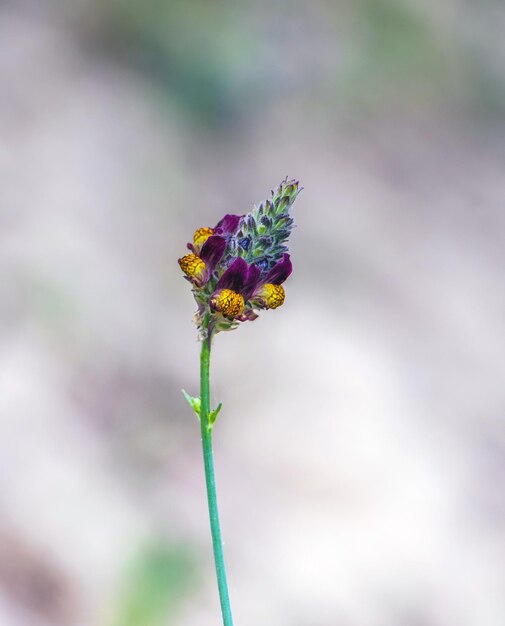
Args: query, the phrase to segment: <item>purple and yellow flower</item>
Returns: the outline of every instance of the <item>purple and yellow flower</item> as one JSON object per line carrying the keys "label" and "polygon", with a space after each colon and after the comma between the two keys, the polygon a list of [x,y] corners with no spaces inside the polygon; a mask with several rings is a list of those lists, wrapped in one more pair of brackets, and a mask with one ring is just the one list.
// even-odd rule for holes
{"label": "purple and yellow flower", "polygon": [[193,236],[193,242],[187,244],[188,249],[191,250],[191,254],[186,255],[178,260],[180,266],[187,277],[195,286],[200,287],[204,286],[209,280],[218,263],[220,263],[222,259],[231,234],[235,232],[242,216],[230,214],[226,214],[218,223],[214,228],[206,227],[202,227],[196,230]]}
{"label": "purple and yellow flower", "polygon": [[193,237],[193,242],[186,245],[193,253],[198,255],[202,247],[212,235],[218,235],[223,237],[226,239],[236,231],[242,216],[231,214],[226,214],[217,224],[214,228],[208,227],[202,227],[196,230]]}
{"label": "purple and yellow flower", "polygon": [[282,259],[275,264],[273,268],[263,276],[260,268],[255,264],[248,264],[243,258],[236,258],[232,265],[227,269],[219,280],[209,302],[212,310],[218,312],[231,319],[237,318],[240,322],[257,318],[253,309],[275,309],[282,305],[285,299],[285,292],[282,285],[292,272],[292,265],[289,254],[285,253]]}
{"label": "purple and yellow flower", "polygon": [[227,214],[213,228],[205,227],[197,229],[194,234],[192,243],[187,244],[191,253],[179,259],[179,265],[192,285],[194,294],[199,306],[197,320],[202,331],[211,333],[235,328],[239,322],[257,319],[257,309],[276,309],[285,302],[285,293],[283,284],[292,272],[292,266],[286,243],[293,226],[289,211],[300,190],[297,181],[285,179],[269,199],[244,216]]}
{"label": "purple and yellow flower", "polygon": [[221,313],[225,316],[232,319],[240,317],[244,310],[246,302],[251,298],[257,286],[260,273],[260,269],[254,264],[250,265],[242,258],[236,258],[231,265],[223,274],[216,284],[215,290],[211,296],[209,303],[212,310]]}
{"label": "purple and yellow flower", "polygon": [[260,282],[251,299],[252,304],[260,308],[271,309],[277,308],[283,304],[285,299],[285,292],[282,285],[292,272],[292,265],[289,253],[284,253],[282,259],[276,263],[273,267]]}
{"label": "purple and yellow flower", "polygon": [[209,235],[201,246],[198,248],[199,254],[193,253],[186,255],[178,260],[180,266],[187,277],[195,286],[201,288],[209,281],[215,268],[220,262],[224,254],[226,247],[226,239],[218,235]]}

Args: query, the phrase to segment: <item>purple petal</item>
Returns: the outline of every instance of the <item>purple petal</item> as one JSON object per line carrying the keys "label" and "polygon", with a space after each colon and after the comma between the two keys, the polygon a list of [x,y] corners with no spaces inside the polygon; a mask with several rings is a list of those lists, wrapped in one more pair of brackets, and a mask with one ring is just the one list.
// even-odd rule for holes
{"label": "purple petal", "polygon": [[270,270],[266,276],[262,281],[262,283],[267,284],[273,284],[280,285],[288,278],[292,271],[292,264],[290,260],[290,254],[285,253],[280,261]]}
{"label": "purple petal", "polygon": [[254,264],[250,264],[247,275],[242,290],[242,295],[246,301],[250,298],[256,289],[258,285],[259,279],[261,272],[260,268]]}
{"label": "purple petal", "polygon": [[202,247],[199,256],[206,264],[210,271],[214,270],[216,266],[221,260],[224,254],[226,247],[226,240],[220,236],[214,235],[209,237]]}
{"label": "purple petal", "polygon": [[216,286],[216,291],[220,289],[230,289],[240,294],[247,280],[249,271],[249,266],[243,258],[236,258],[219,280]]}
{"label": "purple petal", "polygon": [[228,234],[232,233],[236,231],[239,223],[242,216],[235,215],[231,214],[226,214],[217,224],[214,229],[214,233],[218,234]]}

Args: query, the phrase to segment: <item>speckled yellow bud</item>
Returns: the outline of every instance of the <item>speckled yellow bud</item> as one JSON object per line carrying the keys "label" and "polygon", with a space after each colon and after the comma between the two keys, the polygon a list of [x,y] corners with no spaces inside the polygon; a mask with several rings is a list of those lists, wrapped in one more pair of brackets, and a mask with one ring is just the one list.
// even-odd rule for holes
{"label": "speckled yellow bud", "polygon": [[263,301],[265,308],[269,309],[273,309],[277,308],[283,304],[285,299],[285,293],[284,288],[280,285],[268,284],[264,284],[260,289],[256,295]]}
{"label": "speckled yellow bud", "polygon": [[223,289],[212,296],[210,303],[213,309],[219,311],[224,315],[232,318],[238,316],[243,310],[245,304],[243,296],[229,289]]}
{"label": "speckled yellow bud", "polygon": [[196,248],[200,249],[207,240],[213,233],[213,229],[208,227],[203,227],[196,230],[193,237],[193,242]]}
{"label": "speckled yellow bud", "polygon": [[205,263],[201,258],[194,254],[188,254],[178,260],[180,266],[183,272],[191,279],[198,283],[202,282],[205,276],[206,271],[206,267]]}

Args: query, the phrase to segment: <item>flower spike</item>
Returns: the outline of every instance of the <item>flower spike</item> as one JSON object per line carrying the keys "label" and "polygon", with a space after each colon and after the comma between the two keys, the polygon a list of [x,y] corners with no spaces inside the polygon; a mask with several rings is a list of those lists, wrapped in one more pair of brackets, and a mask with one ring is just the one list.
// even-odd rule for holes
{"label": "flower spike", "polygon": [[276,309],[285,302],[285,293],[283,284],[292,272],[292,266],[286,242],[294,225],[290,210],[300,190],[298,181],[285,179],[266,201],[255,207],[245,215],[227,214],[212,228],[203,226],[195,231],[192,242],[187,245],[191,253],[179,259],[180,267],[193,286],[194,295],[198,304],[197,323],[203,336],[238,327],[239,323],[256,319],[258,309]]}

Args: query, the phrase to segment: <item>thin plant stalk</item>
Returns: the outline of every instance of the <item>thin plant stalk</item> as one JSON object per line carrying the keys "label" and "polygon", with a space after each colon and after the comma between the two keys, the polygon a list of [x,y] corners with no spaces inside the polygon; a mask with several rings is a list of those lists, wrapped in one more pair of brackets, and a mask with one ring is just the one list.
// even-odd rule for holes
{"label": "thin plant stalk", "polygon": [[209,336],[202,341],[200,364],[200,375],[201,403],[200,410],[201,432],[207,496],[215,565],[223,622],[224,626],[233,626],[233,622],[229,597],[219,517],[216,490],[212,443],[212,425],[209,418],[210,412],[210,386],[209,381],[210,367],[211,337]]}

